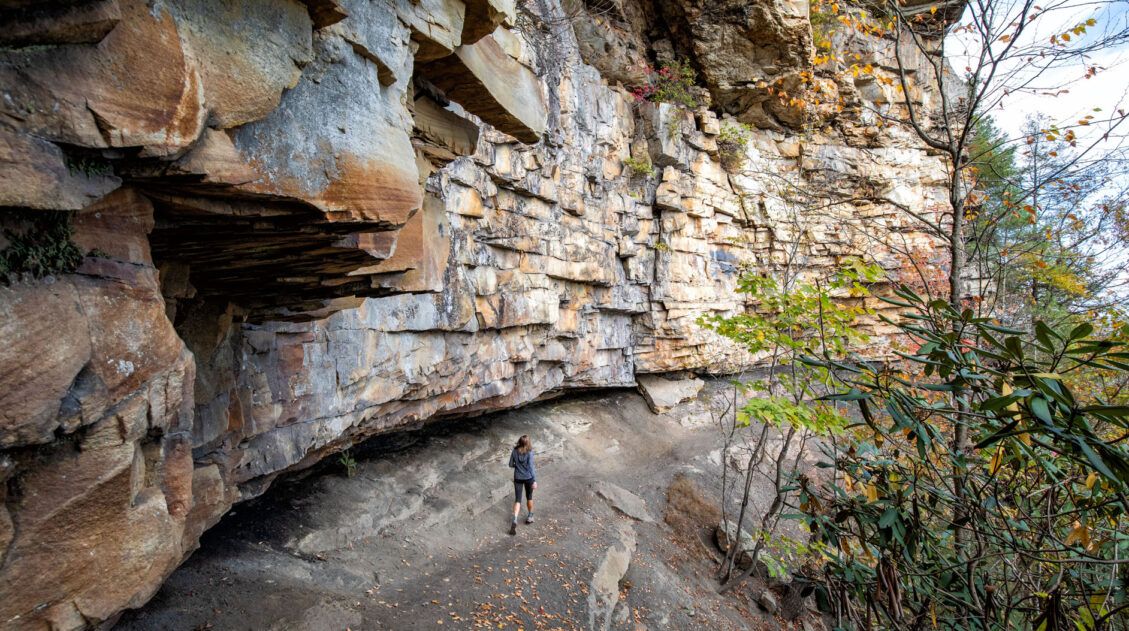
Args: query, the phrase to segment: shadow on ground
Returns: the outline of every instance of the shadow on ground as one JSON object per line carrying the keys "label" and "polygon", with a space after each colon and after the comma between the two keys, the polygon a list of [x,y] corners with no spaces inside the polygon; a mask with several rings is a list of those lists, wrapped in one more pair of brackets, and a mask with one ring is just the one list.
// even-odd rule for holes
{"label": "shadow on ground", "polygon": [[[716,458],[720,439],[708,409],[721,401],[718,386],[710,384],[697,399],[660,416],[652,413],[638,393],[627,391],[593,393],[480,418],[442,421],[419,430],[376,438],[353,450],[358,464],[353,478],[333,458],[300,479],[280,480],[266,495],[238,506],[203,538],[201,549],[171,576],[150,604],[123,616],[116,629],[124,631],[168,629],[396,629],[751,629],[787,627],[756,610],[745,593],[719,597],[712,576],[716,551],[707,540],[716,513],[698,515],[682,481],[677,506],[667,507],[667,493],[676,478],[693,480],[692,488],[716,488]],[[512,443],[525,432],[534,438],[539,478],[534,525],[520,524],[516,536],[507,535],[512,497],[511,473],[506,465]]]}

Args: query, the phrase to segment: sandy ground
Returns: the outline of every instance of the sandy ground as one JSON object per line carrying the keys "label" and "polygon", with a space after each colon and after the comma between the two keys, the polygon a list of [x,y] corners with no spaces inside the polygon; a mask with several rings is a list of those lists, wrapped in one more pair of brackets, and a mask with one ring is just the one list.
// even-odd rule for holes
{"label": "sandy ground", "polygon": [[[353,450],[359,466],[351,479],[337,462],[328,462],[302,478],[278,481],[266,495],[239,506],[203,538],[201,549],[176,571],[149,604],[122,617],[116,629],[126,631],[169,629],[397,629],[734,629],[787,629],[791,626],[758,610],[751,597],[759,588],[755,583],[726,596],[716,595],[710,515],[679,514],[667,504],[668,489],[677,476],[687,477],[708,496],[716,494],[720,437],[707,409],[720,401],[717,386],[709,385],[698,398],[664,415],[653,415],[637,392],[623,391],[594,393],[495,415],[435,423],[422,430],[379,437]],[[520,522],[516,537],[508,534],[513,489],[507,461],[511,445],[525,432],[534,438],[538,476],[534,524]]]}

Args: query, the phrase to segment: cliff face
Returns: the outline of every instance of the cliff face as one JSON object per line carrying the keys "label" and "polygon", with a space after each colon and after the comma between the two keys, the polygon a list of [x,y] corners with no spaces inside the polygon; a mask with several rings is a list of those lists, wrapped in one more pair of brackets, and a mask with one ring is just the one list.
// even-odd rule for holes
{"label": "cliff face", "polygon": [[[890,89],[870,76],[822,83],[823,105],[780,99],[779,89],[801,93],[813,34],[805,2],[534,2],[516,8],[510,0],[166,0],[98,0],[82,3],[0,2],[6,32],[0,35],[0,203],[4,247],[71,211],[75,243],[84,256],[74,273],[18,278],[0,293],[0,627],[74,629],[97,625],[144,601],[233,503],[261,493],[277,475],[307,466],[368,436],[433,418],[508,408],[571,389],[633,385],[638,372],[737,372],[755,360],[696,326],[698,316],[743,309],[735,290],[739,268],[819,270],[867,254],[896,273],[907,251],[929,258],[933,246],[895,206],[938,213],[943,165],[902,133],[881,128],[872,110],[890,106]],[[625,87],[646,80],[640,64],[655,55],[689,58],[702,78],[701,108],[636,101]],[[754,125],[741,167],[723,170],[718,152],[719,113]],[[834,33],[837,45],[880,67],[892,57],[885,48]],[[653,174],[623,164],[627,157],[652,163]]]}

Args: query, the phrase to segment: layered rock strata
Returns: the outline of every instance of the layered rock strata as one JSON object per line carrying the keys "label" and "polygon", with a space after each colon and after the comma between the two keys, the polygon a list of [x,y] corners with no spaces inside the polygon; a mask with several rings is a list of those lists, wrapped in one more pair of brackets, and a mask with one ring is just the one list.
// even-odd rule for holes
{"label": "layered rock strata", "polygon": [[[871,76],[835,84],[837,107],[811,112],[771,99],[761,85],[807,70],[811,32],[805,3],[708,1],[704,9],[675,1],[584,4],[498,0],[166,0],[103,0],[88,2],[0,2],[0,106],[0,248],[11,247],[44,217],[69,218],[83,259],[73,272],[13,278],[0,295],[0,628],[77,629],[110,623],[122,609],[139,606],[232,504],[262,492],[274,479],[375,434],[432,419],[513,407],[571,389],[632,386],[639,373],[741,371],[757,360],[698,326],[700,315],[737,313],[746,305],[735,291],[740,270],[820,272],[861,254],[897,273],[906,252],[932,253],[934,244],[899,211],[940,212],[944,166],[902,132],[881,128],[874,112],[896,100]],[[635,64],[672,53],[690,59],[709,88],[699,109],[635,101],[624,84],[644,80]],[[730,115],[756,125],[738,169],[722,169],[717,140]],[[888,67],[890,51],[871,43],[859,53]],[[933,96],[923,88],[914,95],[927,109]]]}

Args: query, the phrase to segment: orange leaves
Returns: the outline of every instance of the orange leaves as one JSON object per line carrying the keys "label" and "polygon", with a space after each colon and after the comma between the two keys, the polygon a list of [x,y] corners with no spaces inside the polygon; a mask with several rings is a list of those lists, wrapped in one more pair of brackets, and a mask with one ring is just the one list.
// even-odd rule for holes
{"label": "orange leaves", "polygon": [[1078,24],[1065,32],[1051,36],[1050,43],[1054,46],[1059,46],[1064,47],[1075,38],[1079,38],[1087,32],[1087,27],[1094,27],[1097,23],[1094,18],[1090,18],[1085,21]]}
{"label": "orange leaves", "polygon": [[1078,521],[1074,521],[1072,529],[1064,541],[1067,546],[1077,544],[1087,549],[1091,546],[1091,529],[1086,525]]}

